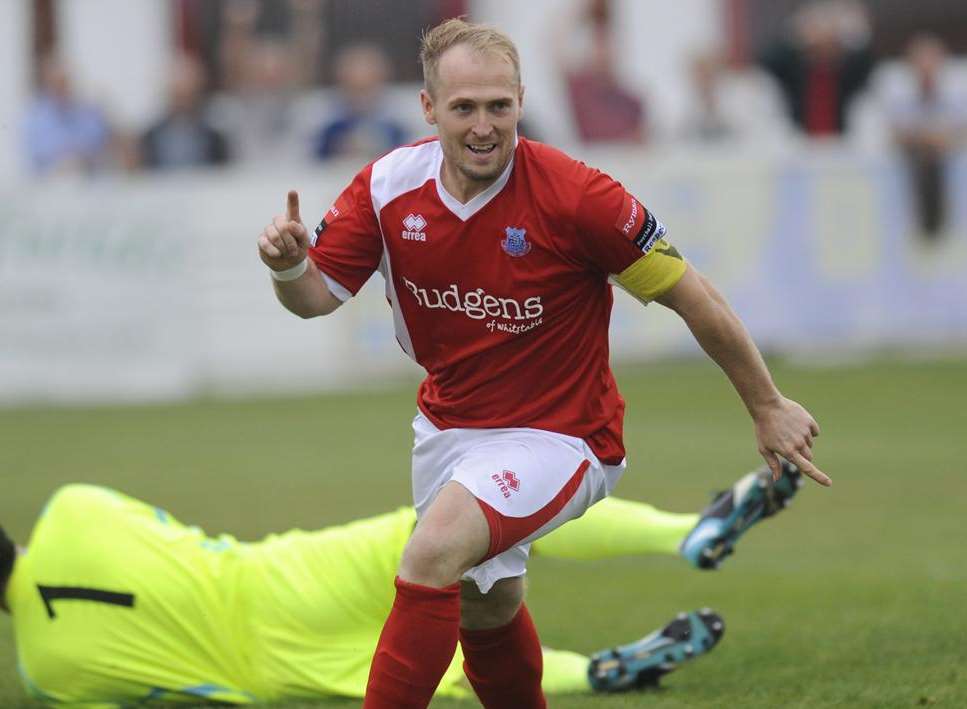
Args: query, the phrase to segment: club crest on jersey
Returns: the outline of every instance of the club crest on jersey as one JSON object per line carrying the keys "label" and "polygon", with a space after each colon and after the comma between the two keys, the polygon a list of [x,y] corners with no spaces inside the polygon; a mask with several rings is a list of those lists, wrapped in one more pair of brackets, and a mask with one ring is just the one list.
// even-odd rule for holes
{"label": "club crest on jersey", "polygon": [[414,214],[410,213],[403,220],[404,230],[401,237],[405,240],[426,242],[426,234],[424,230],[427,225],[426,219],[420,214]]}
{"label": "club crest on jersey", "polygon": [[505,227],[506,238],[501,241],[501,247],[507,254],[513,257],[521,257],[529,253],[532,247],[531,243],[526,240],[526,230],[513,227]]}

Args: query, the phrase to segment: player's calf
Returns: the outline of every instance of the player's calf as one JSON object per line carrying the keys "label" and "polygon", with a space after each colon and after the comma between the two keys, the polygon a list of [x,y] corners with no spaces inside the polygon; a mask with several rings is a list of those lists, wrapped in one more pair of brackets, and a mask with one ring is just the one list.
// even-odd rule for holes
{"label": "player's calf", "polygon": [[465,580],[461,585],[461,628],[468,630],[483,630],[501,627],[512,621],[517,614],[523,602],[525,593],[524,579],[520,577],[501,579],[485,594],[480,592],[475,582]]}

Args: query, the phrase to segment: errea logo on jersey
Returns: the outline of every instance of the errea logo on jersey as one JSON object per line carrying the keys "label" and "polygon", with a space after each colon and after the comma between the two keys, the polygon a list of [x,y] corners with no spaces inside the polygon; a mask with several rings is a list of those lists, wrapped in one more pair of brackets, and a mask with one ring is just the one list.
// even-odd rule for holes
{"label": "errea logo on jersey", "polygon": [[426,219],[420,214],[415,215],[411,213],[403,219],[404,230],[401,237],[405,240],[426,242],[426,234],[424,230],[427,225]]}

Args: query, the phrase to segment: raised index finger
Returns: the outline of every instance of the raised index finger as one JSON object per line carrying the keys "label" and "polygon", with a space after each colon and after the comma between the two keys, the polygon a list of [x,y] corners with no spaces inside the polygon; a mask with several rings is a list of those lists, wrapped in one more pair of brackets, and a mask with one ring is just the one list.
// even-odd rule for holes
{"label": "raised index finger", "polygon": [[299,197],[297,191],[293,190],[289,190],[287,197],[287,212],[286,212],[288,220],[301,223],[301,219],[299,211]]}

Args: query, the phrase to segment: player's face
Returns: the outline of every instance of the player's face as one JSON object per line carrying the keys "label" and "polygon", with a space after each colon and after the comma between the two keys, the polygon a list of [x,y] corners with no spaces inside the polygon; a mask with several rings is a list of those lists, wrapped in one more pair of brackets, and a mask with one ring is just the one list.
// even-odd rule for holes
{"label": "player's face", "polygon": [[443,54],[438,65],[438,75],[431,94],[424,90],[420,96],[427,122],[437,126],[445,162],[444,167],[466,197],[480,192],[501,175],[514,152],[517,125],[522,115],[523,90],[510,62],[499,54],[478,52],[465,45],[457,45]]}

